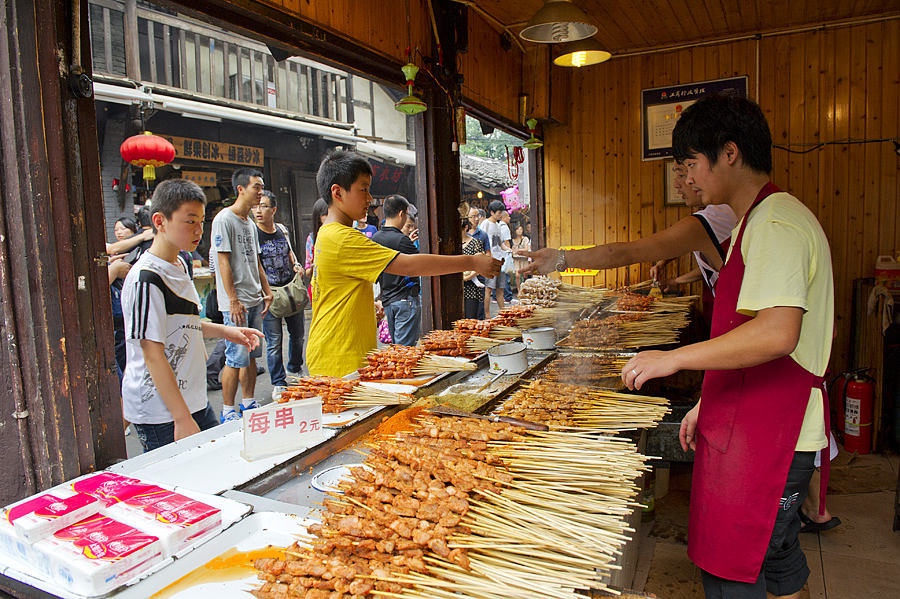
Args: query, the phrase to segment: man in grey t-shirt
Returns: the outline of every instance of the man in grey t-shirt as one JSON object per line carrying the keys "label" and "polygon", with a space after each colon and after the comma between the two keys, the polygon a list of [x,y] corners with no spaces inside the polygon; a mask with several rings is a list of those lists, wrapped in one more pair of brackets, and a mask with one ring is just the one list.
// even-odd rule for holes
{"label": "man in grey t-shirt", "polygon": [[[259,258],[259,248],[255,222],[249,217],[251,209],[259,203],[263,195],[264,185],[261,172],[251,168],[242,168],[233,172],[232,181],[237,197],[233,204],[219,213],[213,221],[211,239],[213,266],[215,271],[218,303],[226,325],[246,326],[262,330],[262,318],[273,298]],[[260,407],[254,398],[256,378],[256,358],[261,356],[261,346],[251,354],[245,346],[226,342],[225,365],[220,374],[223,394],[223,407],[222,422],[239,419],[240,415],[235,410],[235,398],[239,380],[242,388],[241,410]]]}

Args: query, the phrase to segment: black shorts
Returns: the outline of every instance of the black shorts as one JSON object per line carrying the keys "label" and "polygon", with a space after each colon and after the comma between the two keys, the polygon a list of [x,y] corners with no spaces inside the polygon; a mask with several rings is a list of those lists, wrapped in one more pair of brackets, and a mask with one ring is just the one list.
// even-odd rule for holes
{"label": "black shorts", "polygon": [[755,582],[748,583],[724,579],[701,570],[706,599],[765,599],[767,592],[777,596],[788,595],[798,592],[803,588],[810,573],[805,556],[800,546],[798,535],[801,525],[799,510],[807,495],[810,479],[814,470],[815,452],[795,452],[790,468],[772,534],[759,576]]}

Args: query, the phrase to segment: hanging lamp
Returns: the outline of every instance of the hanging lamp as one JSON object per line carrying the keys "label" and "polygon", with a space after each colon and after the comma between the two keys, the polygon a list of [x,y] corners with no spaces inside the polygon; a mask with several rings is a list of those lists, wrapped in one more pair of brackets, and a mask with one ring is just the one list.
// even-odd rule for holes
{"label": "hanging lamp", "polygon": [[395,103],[395,109],[408,115],[414,115],[422,112],[427,109],[427,104],[422,100],[413,94],[413,86],[415,78],[419,69],[416,65],[411,62],[401,68],[406,78],[408,90],[408,94]]}
{"label": "hanging lamp", "polygon": [[543,146],[543,142],[535,136],[535,131],[537,124],[537,119],[531,118],[526,121],[527,128],[528,126],[530,133],[530,137],[523,143],[523,147],[530,149],[535,149],[539,148]]}
{"label": "hanging lamp", "polygon": [[175,149],[172,143],[166,139],[155,135],[148,131],[144,131],[143,133],[129,137],[120,145],[120,154],[126,162],[143,168],[143,176],[149,187],[149,182],[156,179],[155,168],[172,162],[175,157]]}
{"label": "hanging lamp", "polygon": [[602,45],[593,37],[589,37],[582,40],[560,44],[554,51],[555,58],[553,59],[553,63],[558,66],[569,67],[577,67],[588,66],[601,63],[611,58],[611,53],[604,49]]}
{"label": "hanging lamp", "polygon": [[598,29],[590,20],[587,14],[569,0],[545,0],[544,5],[529,20],[519,36],[526,41],[541,43],[559,43],[575,41],[590,37],[597,33]]}

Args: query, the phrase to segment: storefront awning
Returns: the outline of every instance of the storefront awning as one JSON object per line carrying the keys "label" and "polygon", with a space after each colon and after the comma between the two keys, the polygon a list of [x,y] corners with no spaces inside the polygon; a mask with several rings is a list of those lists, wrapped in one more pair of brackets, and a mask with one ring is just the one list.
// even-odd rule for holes
{"label": "storefront awning", "polygon": [[151,91],[146,88],[142,89],[94,82],[94,95],[96,100],[125,104],[148,102],[163,110],[178,113],[188,117],[211,119],[223,119],[270,127],[318,136],[341,143],[357,143],[366,141],[346,129],[313,123],[246,110],[194,100],[173,97]]}

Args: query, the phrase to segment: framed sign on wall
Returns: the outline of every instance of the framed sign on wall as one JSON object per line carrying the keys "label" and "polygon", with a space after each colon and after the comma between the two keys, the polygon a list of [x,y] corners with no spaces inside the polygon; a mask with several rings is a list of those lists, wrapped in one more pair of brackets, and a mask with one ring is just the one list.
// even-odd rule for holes
{"label": "framed sign on wall", "polygon": [[674,185],[674,170],[675,160],[667,160],[664,162],[665,188],[665,205],[670,206],[684,206],[686,203],[683,197],[676,189]]}
{"label": "framed sign on wall", "polygon": [[672,132],[682,111],[702,97],[719,93],[730,93],[747,98],[748,76],[738,77],[642,90],[642,160],[654,160],[672,157]]}

